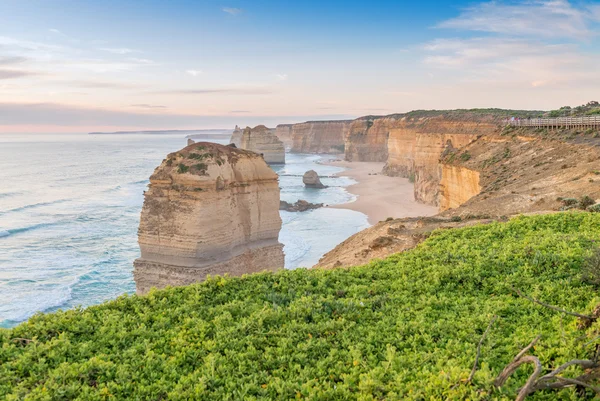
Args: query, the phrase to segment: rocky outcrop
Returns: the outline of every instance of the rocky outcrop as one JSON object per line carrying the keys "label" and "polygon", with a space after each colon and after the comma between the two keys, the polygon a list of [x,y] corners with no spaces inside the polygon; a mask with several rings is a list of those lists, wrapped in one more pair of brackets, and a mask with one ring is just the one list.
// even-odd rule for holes
{"label": "rocky outcrop", "polygon": [[442,178],[440,184],[440,211],[458,207],[481,192],[480,179],[480,173],[465,167],[449,165],[442,165]]}
{"label": "rocky outcrop", "polygon": [[[479,135],[463,147],[446,149],[438,160],[441,179],[438,188],[442,212],[435,217],[390,220],[376,225],[352,236],[323,257],[317,266],[327,268],[348,266],[364,264],[375,258],[383,258],[412,248],[430,235],[434,230],[495,221],[504,221],[511,216],[525,214],[551,213],[565,209],[566,199],[580,207],[584,204],[600,203],[600,140],[595,144],[591,134],[586,138],[584,133],[553,134],[545,132],[537,136],[534,130],[501,132],[491,135]],[[551,135],[563,137],[558,139],[549,139]]]}
{"label": "rocky outcrop", "polygon": [[345,137],[351,122],[351,121],[339,120],[341,121],[311,121],[303,123],[295,124],[291,127],[291,134],[292,144],[291,151],[298,153],[343,153]]}
{"label": "rocky outcrop", "polygon": [[247,127],[243,132],[240,144],[238,148],[249,150],[260,154],[268,164],[285,164],[285,148],[283,144],[274,134],[270,129],[263,125],[259,125],[254,128]]}
{"label": "rocky outcrop", "polygon": [[144,294],[152,287],[178,286],[204,280],[208,274],[222,274],[239,275],[266,270],[277,270],[284,266],[283,245],[278,242],[281,221],[278,210],[279,196],[278,177],[259,155],[255,153],[213,143],[199,142],[169,155],[152,174],[142,210],[138,234],[141,256],[134,263],[134,277],[138,294]]}
{"label": "rocky outcrop", "polygon": [[191,145],[195,143],[196,143],[192,138],[188,138],[187,141],[187,146]]}
{"label": "rocky outcrop", "polygon": [[316,188],[320,189],[322,188],[326,188],[326,186],[322,184],[319,177],[317,172],[313,170],[308,170],[303,176],[303,182],[306,187],[311,188]]}
{"label": "rocky outcrop", "polygon": [[291,148],[293,143],[292,134],[292,130],[293,124],[280,124],[275,127],[274,133],[277,137],[277,138],[283,142],[286,149]]}
{"label": "rocky outcrop", "polygon": [[309,202],[305,200],[299,200],[295,203],[291,203],[284,201],[280,201],[280,210],[291,212],[302,212],[323,207],[324,205],[323,203],[315,204]]}
{"label": "rocky outcrop", "polygon": [[243,130],[241,129],[236,125],[231,137],[230,142],[231,143],[235,144],[237,148],[241,148],[241,144],[242,140]]}
{"label": "rocky outcrop", "polygon": [[403,118],[398,127],[390,130],[390,136],[388,142],[388,159],[383,171],[386,175],[409,178],[415,182],[415,199],[421,202],[438,206],[441,200],[440,184],[443,178],[443,170],[440,164],[440,157],[446,152],[452,151],[466,146],[481,135],[497,133],[499,129],[498,124],[493,122],[462,121],[450,120],[442,117],[415,119]]}
{"label": "rocky outcrop", "polygon": [[392,129],[398,127],[401,123],[401,115],[394,115],[385,117],[363,117],[353,121],[350,125],[345,137],[345,160],[350,161],[386,162],[388,156],[388,138]]}

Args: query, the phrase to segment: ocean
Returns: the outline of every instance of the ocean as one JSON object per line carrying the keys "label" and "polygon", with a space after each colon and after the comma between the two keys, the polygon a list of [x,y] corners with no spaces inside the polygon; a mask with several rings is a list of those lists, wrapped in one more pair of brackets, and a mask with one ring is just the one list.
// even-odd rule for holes
{"label": "ocean", "polygon": [[[0,327],[11,327],[37,313],[97,304],[135,290],[132,274],[132,263],[139,255],[137,231],[144,192],[154,169],[169,153],[184,147],[187,140],[181,135],[81,135],[4,135],[0,136]],[[303,213],[280,212],[283,224],[279,239],[285,246],[285,267],[289,269],[314,266],[322,255],[353,234],[369,226],[365,214],[343,209],[317,209]],[[353,196],[344,189],[354,181],[345,177],[321,179],[329,188],[319,190],[304,188],[301,175],[312,168],[325,177],[340,172],[342,168],[319,164],[332,156],[287,153],[287,165],[272,167],[280,176],[281,199],[292,203],[302,198],[313,203],[338,204],[353,201]],[[228,137],[216,142],[228,143]]]}

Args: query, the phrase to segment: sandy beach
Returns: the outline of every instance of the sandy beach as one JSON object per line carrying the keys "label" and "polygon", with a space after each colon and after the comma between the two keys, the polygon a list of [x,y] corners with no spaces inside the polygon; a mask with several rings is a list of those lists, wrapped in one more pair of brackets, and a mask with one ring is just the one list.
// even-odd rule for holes
{"label": "sandy beach", "polygon": [[358,196],[356,201],[339,205],[333,205],[328,207],[353,210],[366,214],[370,224],[374,224],[389,217],[397,218],[435,215],[438,211],[438,207],[417,203],[414,199],[413,184],[406,178],[384,176],[380,174],[384,164],[380,162],[358,162],[334,161],[326,164],[347,168],[348,169],[336,175],[350,177],[358,183],[347,187],[348,192]]}

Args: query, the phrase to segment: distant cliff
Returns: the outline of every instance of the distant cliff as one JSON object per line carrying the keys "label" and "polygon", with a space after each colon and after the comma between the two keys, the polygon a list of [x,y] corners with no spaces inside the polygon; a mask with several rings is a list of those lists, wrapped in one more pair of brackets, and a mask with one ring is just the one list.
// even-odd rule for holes
{"label": "distant cliff", "polygon": [[399,126],[401,121],[399,116],[394,115],[385,117],[364,117],[353,121],[350,125],[345,137],[345,160],[351,161],[386,162],[388,155],[388,138],[390,134],[390,130]]}
{"label": "distant cliff", "polygon": [[212,143],[198,142],[169,155],[154,172],[150,178],[149,188],[146,192],[138,232],[141,257],[134,262],[134,276],[137,292],[142,295],[152,287],[178,286],[204,280],[207,274],[225,274],[238,275],[266,270],[277,270],[284,266],[283,246],[278,240],[281,223],[279,212],[279,194],[278,177],[257,153]]}
{"label": "distant cliff", "polygon": [[263,125],[260,125],[253,128],[248,127],[244,129],[241,138],[240,143],[238,147],[255,152],[261,155],[268,164],[285,164],[285,148],[283,142],[278,139],[274,134],[274,130],[270,129]]}
{"label": "distant cliff", "polygon": [[351,121],[339,120],[341,121],[314,121],[296,124],[292,125],[291,130],[292,152],[303,153],[344,153],[344,139]]}

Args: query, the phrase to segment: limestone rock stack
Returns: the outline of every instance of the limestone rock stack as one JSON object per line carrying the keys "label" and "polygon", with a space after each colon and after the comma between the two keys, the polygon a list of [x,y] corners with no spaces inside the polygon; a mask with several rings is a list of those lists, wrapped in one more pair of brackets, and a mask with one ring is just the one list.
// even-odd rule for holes
{"label": "limestone rock stack", "polygon": [[231,137],[230,142],[236,145],[236,147],[240,148],[241,147],[241,143],[243,132],[243,130],[241,129],[236,125]]}
{"label": "limestone rock stack", "polygon": [[293,124],[280,124],[278,125],[277,125],[274,132],[277,137],[278,138],[283,142],[285,147],[287,148],[291,148],[293,143],[292,138],[292,130]]}
{"label": "limestone rock stack", "polygon": [[315,188],[320,189],[328,187],[324,185],[320,180],[319,176],[317,172],[313,170],[308,170],[303,176],[303,181],[304,185],[308,188]]}
{"label": "limestone rock stack", "polygon": [[243,132],[240,145],[238,147],[255,152],[263,156],[264,160],[269,164],[285,164],[285,148],[283,142],[276,137],[272,130],[263,125],[259,125],[254,128],[247,127]]}
{"label": "limestone rock stack", "polygon": [[281,223],[279,212],[279,194],[278,177],[259,155],[248,151],[212,143],[198,142],[168,156],[154,172],[150,178],[149,188],[146,193],[138,232],[141,257],[134,262],[134,277],[138,294],[145,294],[151,287],[180,286],[204,280],[207,275],[223,274],[227,273],[234,276],[267,270],[273,271],[284,267],[283,246],[278,240]]}

